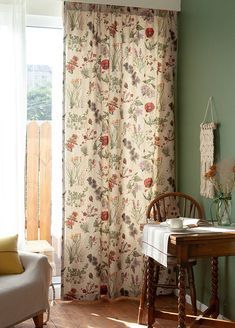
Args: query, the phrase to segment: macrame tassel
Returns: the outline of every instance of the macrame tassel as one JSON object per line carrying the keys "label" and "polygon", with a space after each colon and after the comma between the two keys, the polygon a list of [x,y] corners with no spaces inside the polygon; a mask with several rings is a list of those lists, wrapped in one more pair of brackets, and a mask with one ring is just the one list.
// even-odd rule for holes
{"label": "macrame tassel", "polygon": [[[200,194],[205,197],[210,198],[214,198],[214,188],[211,182],[205,178],[205,174],[214,163],[214,131],[218,125],[214,123],[213,114],[213,105],[212,96],[210,96],[208,100],[207,106],[203,122],[200,125],[200,151],[201,171],[201,175]],[[211,123],[206,123],[205,124],[209,108],[211,112]]]}
{"label": "macrame tassel", "polygon": [[214,162],[214,131],[216,128],[216,123],[202,123],[200,126],[201,130],[200,131],[200,138],[201,170],[201,177],[200,194],[205,197],[209,198],[213,198],[214,196],[214,188],[211,182],[206,179],[205,178],[205,174],[213,164]]}

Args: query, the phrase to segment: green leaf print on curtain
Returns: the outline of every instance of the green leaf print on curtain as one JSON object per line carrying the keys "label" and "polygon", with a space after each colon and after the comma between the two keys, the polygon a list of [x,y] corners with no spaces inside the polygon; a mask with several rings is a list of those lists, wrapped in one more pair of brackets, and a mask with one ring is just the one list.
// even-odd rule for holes
{"label": "green leaf print on curtain", "polygon": [[150,200],[159,193],[173,190],[175,174],[174,165],[174,75],[176,63],[176,13],[172,12],[124,7],[73,3],[66,2],[64,14],[65,40],[64,89],[64,205],[62,291],[64,298],[69,299],[91,300],[98,299],[102,293],[110,297],[127,296],[139,296],[142,277],[143,262],[140,225],[145,223],[145,212]]}

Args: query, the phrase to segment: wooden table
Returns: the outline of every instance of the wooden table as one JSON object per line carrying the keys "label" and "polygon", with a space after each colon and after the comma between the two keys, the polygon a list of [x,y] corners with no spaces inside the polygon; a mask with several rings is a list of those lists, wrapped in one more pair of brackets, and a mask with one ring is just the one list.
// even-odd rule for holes
{"label": "wooden table", "polygon": [[[147,258],[147,302],[148,328],[152,328],[155,318],[164,318],[178,320],[178,328],[185,328],[189,322],[191,328],[202,324],[204,325],[218,327],[235,327],[235,322],[216,319],[219,313],[218,282],[218,257],[223,256],[230,256],[235,255],[235,231],[227,232],[216,232],[184,234],[174,234],[170,235],[168,245],[168,254],[176,256],[179,267],[179,277],[178,284],[179,288],[178,305],[178,314],[169,313],[155,310],[154,305],[154,296],[150,293],[153,289],[153,273],[154,259],[150,257]],[[185,297],[185,285],[186,265],[189,259],[203,258],[204,257],[211,257],[211,273],[212,277],[211,282],[211,297],[209,307],[203,314],[203,316],[186,316],[185,309],[186,300]]]}

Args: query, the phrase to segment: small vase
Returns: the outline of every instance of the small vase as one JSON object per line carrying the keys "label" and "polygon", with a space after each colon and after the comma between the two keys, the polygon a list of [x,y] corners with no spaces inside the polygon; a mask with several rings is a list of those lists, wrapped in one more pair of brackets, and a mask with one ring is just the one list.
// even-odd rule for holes
{"label": "small vase", "polygon": [[221,195],[217,198],[214,201],[215,205],[215,209],[216,219],[218,223],[218,225],[223,226],[227,226],[231,225],[231,217],[232,201],[231,194],[227,194],[229,195]]}

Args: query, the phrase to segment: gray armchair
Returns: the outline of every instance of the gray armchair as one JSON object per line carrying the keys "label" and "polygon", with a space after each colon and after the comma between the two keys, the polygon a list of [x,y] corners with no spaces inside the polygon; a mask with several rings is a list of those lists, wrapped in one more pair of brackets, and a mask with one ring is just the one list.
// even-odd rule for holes
{"label": "gray armchair", "polygon": [[33,318],[36,328],[43,328],[43,313],[49,309],[48,294],[51,278],[51,267],[46,256],[40,254],[28,253],[19,253],[25,271],[21,274],[5,275],[0,276],[0,328],[6,328],[11,327],[16,324],[31,318]]}

